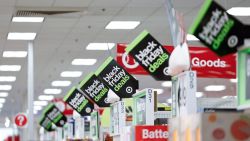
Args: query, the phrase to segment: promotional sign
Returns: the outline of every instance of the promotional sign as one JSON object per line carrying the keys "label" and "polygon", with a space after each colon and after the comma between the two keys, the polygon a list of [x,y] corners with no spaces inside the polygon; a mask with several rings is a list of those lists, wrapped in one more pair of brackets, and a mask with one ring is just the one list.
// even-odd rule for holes
{"label": "promotional sign", "polygon": [[96,72],[96,74],[102,81],[104,83],[112,90],[121,98],[128,98],[132,97],[133,94],[136,93],[136,89],[138,89],[138,81],[124,69],[111,57],[108,57],[105,62],[100,66]]}
{"label": "promotional sign", "polygon": [[21,113],[20,113],[16,115],[14,119],[15,123],[17,126],[18,127],[25,127],[27,125],[28,121],[28,119],[26,115]]}
{"label": "promotional sign", "polygon": [[68,116],[72,116],[73,112],[73,109],[70,107],[72,106],[70,106],[66,103],[65,102],[62,98],[55,98],[51,101],[54,105],[55,103],[55,106],[64,114],[62,115]]}
{"label": "promotional sign", "polygon": [[144,125],[142,126],[135,126],[135,132],[136,136],[135,137],[135,141],[167,141],[169,137],[168,128],[167,126],[150,126]]}
{"label": "promotional sign", "polygon": [[73,87],[64,98],[64,101],[68,104],[82,116],[86,116],[91,114],[90,113],[93,111],[94,107],[94,104],[89,101],[80,91],[75,88],[77,87]]}
{"label": "promotional sign", "polygon": [[79,85],[79,88],[92,100],[100,107],[109,107],[110,105],[107,101],[107,96],[110,91],[113,91],[109,89],[110,88],[106,86],[94,73],[90,73]]}
{"label": "promotional sign", "polygon": [[238,57],[238,67],[237,65],[238,71],[238,97],[237,95],[238,101],[238,108],[241,109],[246,109],[250,107],[250,86],[249,88],[250,80],[250,49],[248,48],[245,49],[240,51],[239,50]]}
{"label": "promotional sign", "polygon": [[150,35],[148,31],[143,31],[129,46],[125,49],[127,53],[134,57],[135,60],[150,74],[157,80],[170,80],[171,78],[168,74],[167,72],[168,68],[169,55],[170,55],[154,37]]}
{"label": "promotional sign", "polygon": [[226,12],[227,11],[215,2],[216,1],[210,0],[206,0],[202,7],[200,12],[193,24],[189,32],[199,38],[202,43],[203,43],[216,53],[221,56],[237,52],[237,47],[243,45],[244,39],[243,35],[244,29],[244,25],[234,17]]}
{"label": "promotional sign", "polygon": [[49,106],[45,109],[44,114],[46,116],[58,127],[63,127],[64,125],[67,121],[67,119],[54,104],[49,104],[51,105],[47,105]]}
{"label": "promotional sign", "polygon": [[[209,49],[205,47],[189,46],[189,51],[191,59],[191,64],[192,70],[197,71],[197,76],[199,77],[212,78],[227,78],[229,79],[236,78],[236,54],[231,54],[221,57],[217,56],[214,52]],[[133,57],[129,55],[125,52],[126,44],[117,44],[117,60],[118,64],[128,71],[130,74],[147,75],[149,74],[135,61]],[[171,46],[163,46],[167,51],[171,53],[175,47]]]}
{"label": "promotional sign", "polygon": [[46,131],[51,132],[51,131],[55,131],[56,130],[52,128],[53,123],[52,122],[48,117],[44,116],[40,119],[39,124],[39,125],[43,127]]}

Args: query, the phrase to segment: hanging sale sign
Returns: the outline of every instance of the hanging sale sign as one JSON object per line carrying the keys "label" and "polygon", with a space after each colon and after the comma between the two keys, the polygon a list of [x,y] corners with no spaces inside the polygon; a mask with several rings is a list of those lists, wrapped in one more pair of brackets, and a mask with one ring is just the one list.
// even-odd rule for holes
{"label": "hanging sale sign", "polygon": [[243,34],[244,30],[244,26],[241,22],[231,15],[228,14],[224,8],[223,8],[214,1],[212,0],[206,0],[201,9],[189,32],[199,38],[201,42],[205,44],[207,46],[217,54],[221,56],[237,52],[237,47],[243,45],[244,39]]}
{"label": "hanging sale sign", "polygon": [[50,119],[57,127],[63,127],[64,125],[67,121],[67,119],[54,104],[50,104],[46,109],[45,108],[44,115]]}
{"label": "hanging sale sign", "polygon": [[135,140],[138,141],[167,141],[169,137],[168,128],[167,126],[148,126],[144,125],[142,126],[135,126],[135,135],[136,133]]}
{"label": "hanging sale sign", "polygon": [[56,130],[51,127],[53,127],[53,123],[52,122],[48,117],[44,116],[40,119],[39,123],[41,127],[42,126],[45,130],[49,132],[54,131]]}
{"label": "hanging sale sign", "polygon": [[[217,56],[214,52],[209,49],[205,47],[191,47],[193,46],[189,47],[189,51],[191,59],[191,64],[192,70],[198,71],[197,72],[197,76],[199,77],[212,78],[236,78],[236,54],[231,54],[221,57]],[[118,64],[128,71],[130,74],[147,75],[149,74],[135,61],[133,57],[129,55],[125,52],[126,44],[118,44],[117,47],[117,55],[116,59]],[[163,46],[167,51],[171,53],[175,47],[171,46]]]}
{"label": "hanging sale sign", "polygon": [[90,73],[79,85],[79,88],[92,100],[100,107],[109,107],[110,105],[107,100],[107,96],[110,91],[113,91],[109,89],[110,88],[106,86],[94,73]]}
{"label": "hanging sale sign", "polygon": [[149,32],[145,30],[125,49],[128,54],[132,55],[137,62],[150,74],[157,80],[171,80],[171,78],[168,74],[167,72],[168,68],[169,55],[170,55],[162,46],[153,36],[149,34]]}
{"label": "hanging sale sign", "polygon": [[90,113],[93,111],[94,107],[94,103],[93,105],[80,91],[75,88],[77,87],[73,87],[64,98],[63,100],[68,104],[82,116],[86,116],[91,114]]}
{"label": "hanging sale sign", "polygon": [[138,89],[138,81],[123,68],[111,57],[110,57],[105,60],[105,61],[98,69],[96,72],[96,74],[102,81],[104,83],[112,90],[121,98],[128,98],[132,97],[133,94],[136,93],[136,89]]}

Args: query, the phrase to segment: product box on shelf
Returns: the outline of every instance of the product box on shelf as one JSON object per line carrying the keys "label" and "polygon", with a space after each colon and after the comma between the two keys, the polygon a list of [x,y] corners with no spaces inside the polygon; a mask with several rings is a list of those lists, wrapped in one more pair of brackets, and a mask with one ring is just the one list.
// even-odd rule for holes
{"label": "product box on shelf", "polygon": [[171,119],[169,123],[169,130],[170,138],[168,138],[172,141],[249,141],[250,139],[250,114],[236,113],[204,113],[202,114],[192,115]]}

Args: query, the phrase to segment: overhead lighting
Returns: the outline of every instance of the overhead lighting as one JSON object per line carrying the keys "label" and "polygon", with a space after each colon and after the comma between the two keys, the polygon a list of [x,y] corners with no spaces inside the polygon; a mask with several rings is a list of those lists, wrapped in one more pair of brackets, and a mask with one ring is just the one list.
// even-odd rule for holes
{"label": "overhead lighting", "polygon": [[38,105],[36,105],[35,107],[34,105],[34,110],[39,111],[37,110],[42,110],[42,106]]}
{"label": "overhead lighting", "polygon": [[12,86],[10,85],[0,85],[0,90],[6,90],[7,91],[12,89]]}
{"label": "overhead lighting", "polygon": [[172,82],[170,81],[166,81],[161,84],[163,88],[164,87],[172,87]]}
{"label": "overhead lighting", "polygon": [[33,113],[34,114],[38,114],[38,111],[34,110]]}
{"label": "overhead lighting", "polygon": [[44,106],[48,105],[48,102],[46,101],[34,101],[34,106]]}
{"label": "overhead lighting", "polygon": [[250,7],[233,7],[230,9],[226,11],[231,15],[238,16],[250,16]]}
{"label": "overhead lighting", "polygon": [[107,29],[135,29],[140,23],[140,21],[113,21],[109,22],[109,24],[104,28]]}
{"label": "overhead lighting", "polygon": [[157,93],[157,94],[161,94],[165,91],[162,89],[153,89],[158,92]]}
{"label": "overhead lighting", "polygon": [[54,99],[54,96],[50,95],[41,95],[37,98],[40,100],[45,101],[50,101]]}
{"label": "overhead lighting", "polygon": [[196,97],[199,98],[203,96],[204,95],[203,92],[196,92]]}
{"label": "overhead lighting", "polygon": [[71,85],[71,81],[54,81],[50,84],[53,86],[58,87],[66,87]]}
{"label": "overhead lighting", "polygon": [[227,88],[223,85],[210,85],[205,87],[205,91],[222,91],[226,89]]}
{"label": "overhead lighting", "polygon": [[72,65],[86,65],[91,66],[89,65],[93,65],[98,61],[96,59],[75,59],[72,61]]}
{"label": "overhead lighting", "polygon": [[4,107],[3,106],[3,103],[0,103],[0,108]]}
{"label": "overhead lighting", "polygon": [[21,70],[21,66],[19,65],[0,65],[0,71],[20,71]]}
{"label": "overhead lighting", "polygon": [[27,55],[27,51],[4,51],[3,53],[3,57],[8,58],[25,58]]}
{"label": "overhead lighting", "polygon": [[186,39],[189,41],[198,41],[200,40],[193,35],[189,34],[188,33]]}
{"label": "overhead lighting", "polygon": [[61,73],[61,77],[80,77],[82,74],[82,72],[80,71],[65,71]]}
{"label": "overhead lighting", "polygon": [[63,91],[60,89],[45,89],[44,92],[46,94],[59,94]]}
{"label": "overhead lighting", "polygon": [[6,92],[0,92],[0,97],[7,97],[8,95],[8,93]]}
{"label": "overhead lighting", "polygon": [[44,17],[13,17],[12,20],[12,22],[36,22],[40,23],[44,21]]}
{"label": "overhead lighting", "polygon": [[115,45],[115,43],[89,43],[87,47],[85,48],[88,50],[111,50]]}
{"label": "overhead lighting", "polygon": [[233,83],[237,83],[238,82],[237,79],[230,79],[230,82]]}
{"label": "overhead lighting", "polygon": [[36,36],[36,33],[21,33],[15,32],[11,32],[9,33],[8,34],[7,39],[10,40],[34,40]]}
{"label": "overhead lighting", "polygon": [[10,122],[10,120],[7,116],[5,119],[5,127],[8,128],[9,128],[11,120]]}
{"label": "overhead lighting", "polygon": [[0,98],[0,103],[5,103],[6,99],[2,98]]}
{"label": "overhead lighting", "polygon": [[172,103],[172,98],[170,98],[166,101],[169,103]]}
{"label": "overhead lighting", "polygon": [[16,77],[14,76],[0,76],[0,82],[12,82],[16,81]]}

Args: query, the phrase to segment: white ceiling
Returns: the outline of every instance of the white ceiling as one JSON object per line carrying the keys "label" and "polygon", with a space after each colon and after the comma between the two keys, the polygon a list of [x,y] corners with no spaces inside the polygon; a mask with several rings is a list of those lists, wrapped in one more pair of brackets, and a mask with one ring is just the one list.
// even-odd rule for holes
{"label": "white ceiling", "polygon": [[[73,82],[71,86],[64,88],[62,94],[58,97],[63,97],[72,86],[77,84],[88,73],[95,70],[104,60],[109,54],[109,52],[101,51],[87,51],[85,48],[89,42],[102,42],[129,43],[144,29],[148,29],[153,36],[163,44],[171,44],[171,40],[166,11],[164,5],[165,0],[0,0],[0,55],[5,50],[27,50],[27,41],[6,41],[7,32],[37,32],[38,34],[34,42],[35,88],[35,101],[42,94],[45,88],[50,88],[52,80],[70,80]],[[27,89],[27,58],[19,59],[8,59],[0,57],[0,64],[21,64],[22,68],[20,72],[0,72],[0,75],[12,75],[17,76],[17,81],[13,83],[13,88],[9,93],[9,95],[0,115],[1,117],[10,116],[20,111],[25,112],[26,108]],[[51,16],[46,16],[44,23],[11,23],[11,18],[19,8],[26,9],[26,8],[41,9],[81,9],[80,13]],[[176,9],[184,14],[184,19],[186,28],[190,25],[203,1],[204,0],[174,0],[174,5]],[[227,85],[226,91],[215,93],[205,93],[205,97],[220,97],[224,95],[235,95],[236,91],[235,85],[224,79],[198,79],[198,91],[203,91],[204,86],[211,84],[223,84]],[[105,26],[112,20],[138,20],[142,23],[134,30],[105,30]],[[140,80],[140,88],[152,87],[157,88],[161,88],[160,82],[157,82],[150,77],[135,76]],[[72,66],[71,61],[75,58],[97,58],[97,63],[93,66]],[[229,8],[233,6],[250,6],[250,0],[218,0],[224,7]],[[61,78],[60,73],[64,70],[78,70],[83,71],[82,77],[69,79]],[[161,100],[170,97],[170,89],[166,89],[164,94],[160,95]],[[239,18],[246,23],[250,23],[250,18]],[[189,45],[199,45],[199,43],[190,42]],[[111,53],[115,58],[115,48]]]}

